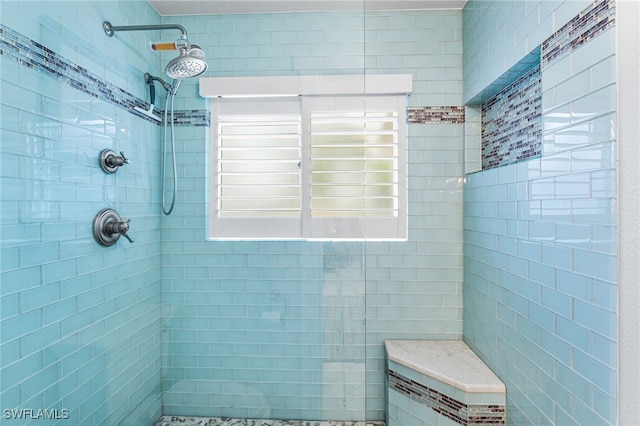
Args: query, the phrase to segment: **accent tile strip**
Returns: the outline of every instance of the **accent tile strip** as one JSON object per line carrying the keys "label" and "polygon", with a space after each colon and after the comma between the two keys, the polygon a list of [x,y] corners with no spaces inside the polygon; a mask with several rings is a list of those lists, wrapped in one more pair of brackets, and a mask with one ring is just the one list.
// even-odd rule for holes
{"label": "accent tile strip", "polygon": [[203,110],[185,110],[181,111],[174,111],[174,122],[176,126],[203,126],[210,127],[210,115],[209,111]]}
{"label": "accent tile strip", "polygon": [[463,124],[465,119],[465,112],[463,106],[439,106],[434,107],[426,106],[424,107],[409,107],[407,110],[408,123],[413,124],[442,123],[459,124]]}
{"label": "accent tile strip", "polygon": [[[150,104],[113,84],[103,80],[97,75],[57,54],[57,53],[43,45],[25,36],[3,24],[0,24],[0,54],[15,61],[21,65],[31,68],[98,99],[111,103],[147,121],[158,124],[158,122],[146,116],[135,111],[133,107],[148,108]],[[178,126],[184,125],[195,126],[210,126],[209,112],[205,110],[189,110],[187,111],[177,111],[174,115],[174,124]],[[162,116],[163,112],[155,109],[157,115]]]}
{"label": "accent tile strip", "polygon": [[408,378],[392,370],[387,370],[387,374],[389,386],[400,393],[413,400],[430,408],[440,414],[463,426],[496,425],[506,425],[506,409],[504,405],[468,405],[440,392]]}
{"label": "accent tile strip", "polygon": [[589,7],[575,17],[550,37],[542,43],[542,63],[543,67],[547,65],[551,62],[576,49],[594,38],[599,34],[615,25],[615,0],[601,0],[595,2]]}
{"label": "accent tile strip", "polygon": [[537,66],[482,105],[482,132],[481,136],[482,152],[482,169],[486,170],[542,155],[542,96],[541,69]]}

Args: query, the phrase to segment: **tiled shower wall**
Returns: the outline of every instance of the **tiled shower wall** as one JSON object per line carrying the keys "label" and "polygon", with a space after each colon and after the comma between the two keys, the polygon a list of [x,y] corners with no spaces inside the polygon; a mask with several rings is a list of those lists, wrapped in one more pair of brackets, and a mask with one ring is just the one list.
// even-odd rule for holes
{"label": "tiled shower wall", "polygon": [[[148,51],[146,34],[127,37],[124,44],[105,36],[101,22],[107,18],[117,24],[133,21],[159,23],[159,17],[146,2],[28,2],[2,1],[0,146],[2,162],[0,172],[2,249],[1,254],[1,384],[2,424],[53,424],[55,420],[32,419],[44,408],[62,424],[150,424],[161,414],[160,385],[160,287],[159,150],[159,127],[132,115],[118,99],[145,101],[142,73],[160,68]],[[112,207],[131,220],[132,245],[123,239],[111,248],[100,247],[92,238],[93,217],[104,207]],[[98,162],[101,150],[106,148],[124,152],[131,162],[111,176],[102,172]]]}
{"label": "tiled shower wall", "polygon": [[[165,351],[163,359],[165,413],[178,414],[354,419],[384,419],[384,339],[460,339],[462,331],[462,130],[461,11],[320,13],[175,17],[167,20],[187,25],[195,42],[206,49],[212,76],[329,74],[378,73],[413,73],[415,88],[408,101],[415,121],[409,125],[409,242],[330,243],[297,241],[206,241],[207,128],[182,128],[178,133],[181,192],[174,214],[163,221],[163,306]],[[194,82],[185,82],[178,109],[201,109],[204,104]]]}
{"label": "tiled shower wall", "polygon": [[[465,10],[465,34],[475,34],[465,46],[465,99],[472,99],[481,91],[489,74],[496,80],[518,60],[508,54],[499,62],[506,68],[495,67],[497,57],[516,40],[516,50],[525,53],[542,43],[542,156],[465,176],[465,232],[464,339],[507,384],[507,414],[510,423],[575,425],[596,424],[616,424],[617,370],[617,301],[616,120],[615,11],[613,2],[524,2],[517,8],[495,7],[480,1],[470,1]],[[490,22],[504,23],[497,32],[480,37],[473,30]],[[477,55],[489,46],[487,57]]]}

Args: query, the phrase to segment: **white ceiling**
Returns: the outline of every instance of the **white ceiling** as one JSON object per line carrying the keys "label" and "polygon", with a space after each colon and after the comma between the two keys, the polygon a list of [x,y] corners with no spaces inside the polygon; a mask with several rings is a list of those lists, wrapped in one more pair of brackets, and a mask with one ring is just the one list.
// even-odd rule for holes
{"label": "white ceiling", "polygon": [[214,14],[247,13],[298,12],[309,11],[338,11],[361,10],[394,10],[449,9],[462,9],[467,0],[147,0],[162,15],[193,15]]}

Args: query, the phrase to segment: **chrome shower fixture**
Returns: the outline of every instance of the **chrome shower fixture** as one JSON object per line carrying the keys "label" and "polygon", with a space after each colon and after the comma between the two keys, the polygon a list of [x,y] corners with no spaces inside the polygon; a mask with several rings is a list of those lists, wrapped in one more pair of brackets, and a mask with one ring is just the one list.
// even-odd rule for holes
{"label": "chrome shower fixture", "polygon": [[172,90],[172,86],[168,83],[161,79],[161,78],[153,76],[149,73],[145,73],[144,76],[145,81],[149,86],[153,86],[153,81],[158,81],[167,92],[171,92]]}
{"label": "chrome shower fixture", "polygon": [[175,79],[181,79],[195,77],[205,72],[207,68],[207,64],[205,61],[205,55],[202,49],[198,46],[194,44],[190,49],[180,49],[180,55],[169,62],[166,67],[165,71],[168,76]]}
{"label": "chrome shower fixture", "polygon": [[146,25],[120,26],[114,26],[108,21],[103,21],[103,28],[107,36],[112,37],[116,31],[135,31],[156,30],[177,29],[181,31],[183,39],[188,39],[186,29],[182,26],[178,24],[168,24]]}
{"label": "chrome shower fixture", "polygon": [[199,46],[190,44],[188,40],[186,29],[182,26],[178,24],[143,25],[125,26],[114,26],[108,21],[103,21],[103,29],[106,35],[112,37],[116,31],[135,31],[156,30],[177,29],[182,32],[181,38],[174,43],[151,43],[152,50],[179,50],[179,56],[170,61],[165,70],[166,74],[170,77],[178,80],[196,77],[200,75],[206,71],[208,66],[205,60],[205,56],[204,52]]}

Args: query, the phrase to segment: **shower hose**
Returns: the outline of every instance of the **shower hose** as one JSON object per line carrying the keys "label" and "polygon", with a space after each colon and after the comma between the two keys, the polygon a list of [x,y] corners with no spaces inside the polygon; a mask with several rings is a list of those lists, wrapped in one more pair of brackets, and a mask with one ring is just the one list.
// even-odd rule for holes
{"label": "shower hose", "polygon": [[[161,162],[162,174],[161,178],[162,182],[162,202],[161,200],[163,214],[170,215],[174,208],[177,195],[177,172],[175,148],[174,102],[175,96],[182,80],[176,78],[171,90],[165,100],[163,141],[162,164]],[[171,204],[166,209],[166,168],[167,146],[169,118],[169,108],[170,110],[170,128],[171,150],[173,185]]]}

